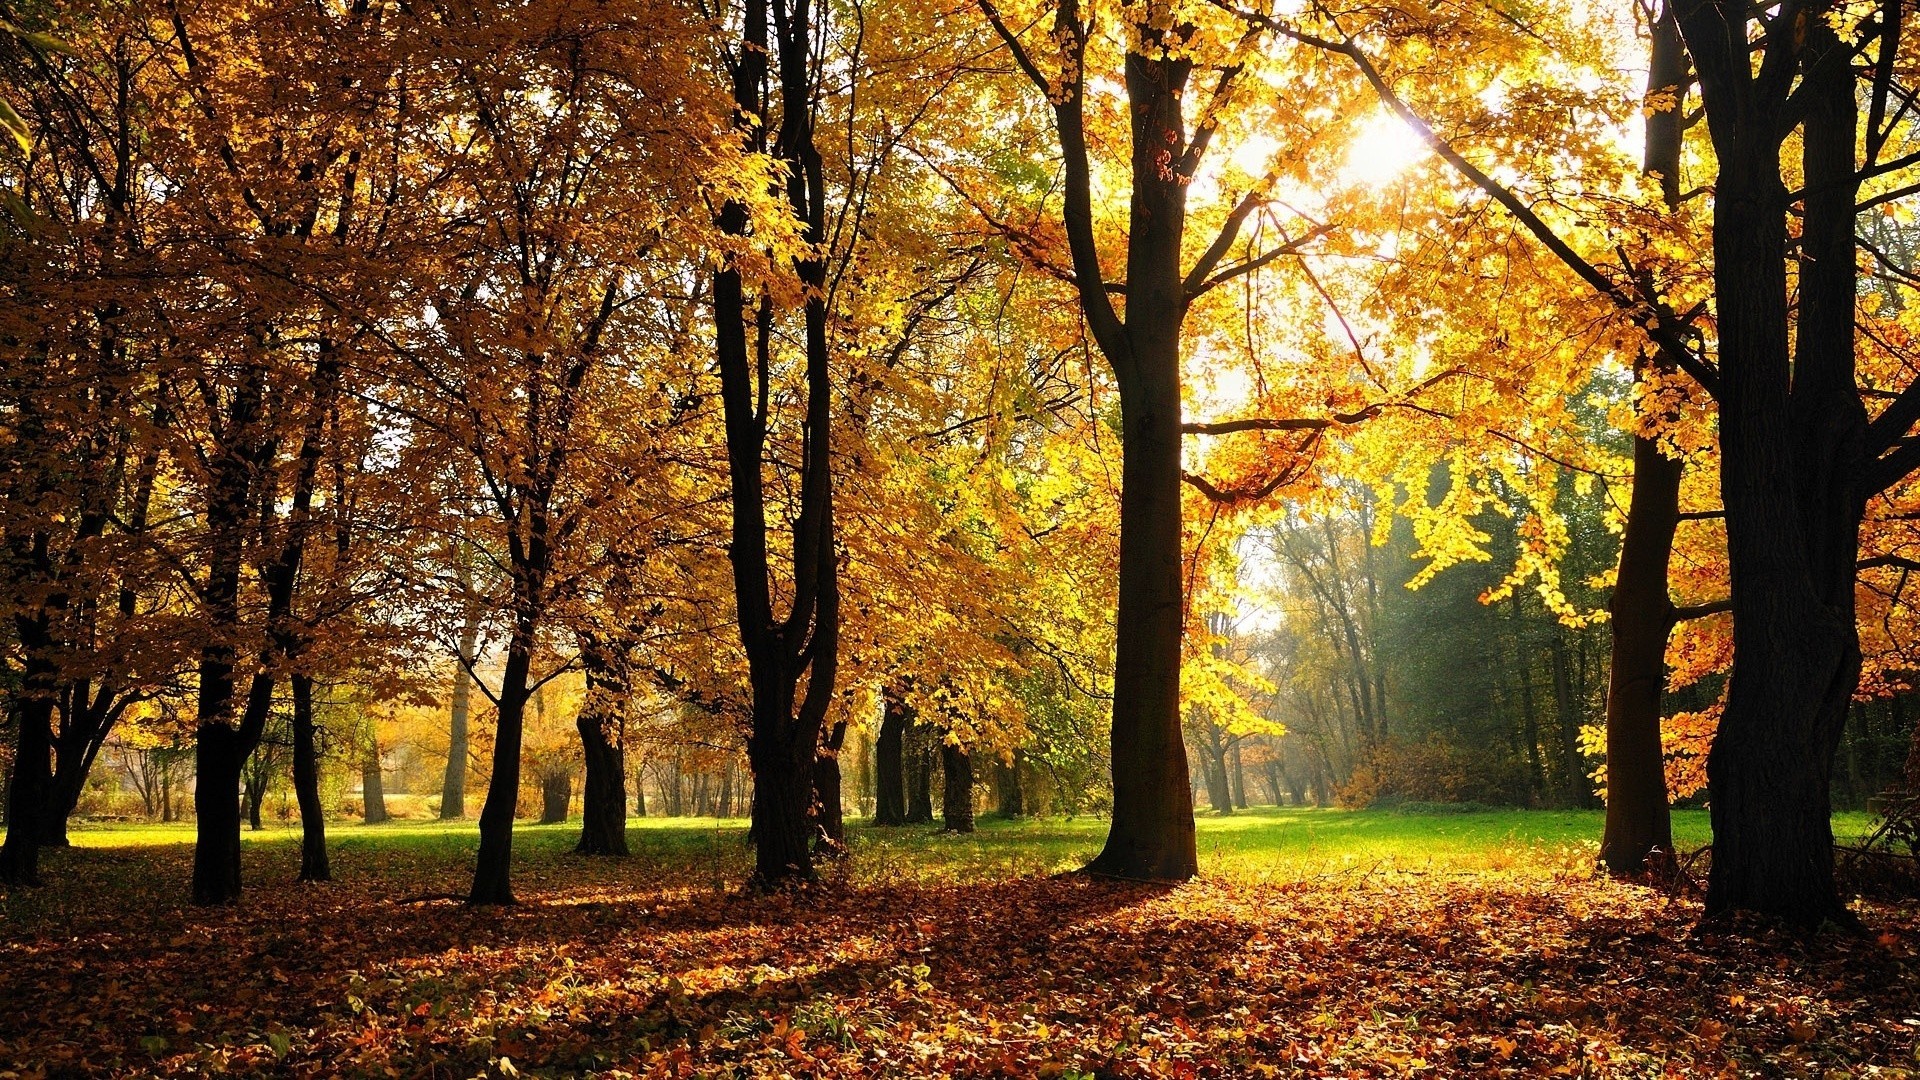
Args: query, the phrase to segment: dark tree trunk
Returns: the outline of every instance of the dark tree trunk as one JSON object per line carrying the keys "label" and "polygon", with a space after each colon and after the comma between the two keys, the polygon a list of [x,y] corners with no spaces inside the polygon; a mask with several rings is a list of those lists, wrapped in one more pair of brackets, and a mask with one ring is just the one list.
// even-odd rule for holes
{"label": "dark tree trunk", "polygon": [[953,742],[943,742],[941,749],[944,780],[942,805],[943,831],[955,833],[972,833],[975,829],[973,798],[974,776],[971,756],[965,748]]}
{"label": "dark tree trunk", "polygon": [[837,854],[845,851],[845,833],[842,791],[842,774],[838,757],[844,746],[847,726],[844,720],[834,725],[816,758],[814,766],[814,802],[816,818],[816,854]]}
{"label": "dark tree trunk", "polygon": [[51,727],[54,702],[51,692],[52,665],[32,659],[35,668],[26,681],[41,686],[41,693],[25,692],[16,707],[17,740],[7,794],[7,832],[4,843],[0,843],[0,885],[39,885],[38,854],[40,843],[39,815],[45,810],[51,779]]}
{"label": "dark tree trunk", "polygon": [[905,824],[930,824],[933,820],[932,782],[934,749],[932,729],[928,725],[915,723],[906,732],[906,804]]}
{"label": "dark tree trunk", "polygon": [[240,826],[240,777],[248,750],[241,736],[225,724],[201,726],[196,742],[194,804],[197,828],[192,887],[195,904],[231,903],[238,899],[241,889]]}
{"label": "dark tree trunk", "polygon": [[[755,783],[750,832],[756,849],[753,887],[770,889],[792,880],[812,880],[814,766],[821,728],[835,688],[839,623],[831,458],[833,405],[826,300],[826,264],[816,252],[797,257],[792,266],[808,290],[804,303],[804,414],[797,513],[792,528],[790,608],[784,616],[775,616],[764,473],[770,387],[766,359],[776,329],[773,299],[765,295],[749,306],[742,271],[729,261],[713,277],[713,309],[733,512],[730,548],[739,631],[747,661],[751,708],[748,756]],[[781,8],[770,38],[767,0],[744,0],[741,47],[730,62],[736,129],[746,151],[767,152],[769,130],[777,130],[771,151],[785,168],[784,194],[809,243],[826,242],[826,187],[814,133],[814,10],[805,2]],[[746,205],[729,201],[718,215],[722,232],[739,238],[751,235]],[[768,95],[769,57],[778,60],[778,97]],[[777,110],[777,129],[766,121]]]}
{"label": "dark tree trunk", "polygon": [[[1611,600],[1612,648],[1606,722],[1606,768],[1607,804],[1601,858],[1614,875],[1637,875],[1651,869],[1663,874],[1674,850],[1661,733],[1663,692],[1666,679],[1665,652],[1673,617],[1668,592],[1668,567],[1677,522],[1683,463],[1663,454],[1654,439],[1635,438],[1634,477],[1615,588]],[[1648,859],[1657,859],[1661,865],[1649,867]]]}
{"label": "dark tree trunk", "polygon": [[545,825],[561,823],[567,820],[572,793],[570,772],[562,769],[556,769],[541,775],[542,813],[538,823]]}
{"label": "dark tree trunk", "polygon": [[441,820],[456,820],[465,817],[464,799],[469,752],[469,726],[472,680],[468,665],[474,661],[479,629],[478,605],[470,609],[467,621],[463,624],[450,703],[450,727],[449,746],[439,816]]}
{"label": "dark tree trunk", "polygon": [[319,766],[313,708],[313,684],[310,677],[296,673],[291,676],[292,708],[292,762],[293,782],[302,824],[302,855],[298,881],[319,882],[332,880],[325,836],[324,814],[319,789]]}
{"label": "dark tree trunk", "polygon": [[497,728],[489,784],[479,823],[481,841],[468,902],[474,905],[513,904],[510,875],[513,828],[520,788],[521,752],[525,710],[530,694],[528,686],[533,638],[530,620],[523,620],[508,651],[497,715]]}
{"label": "dark tree trunk", "polygon": [[1575,696],[1570,657],[1566,641],[1566,627],[1556,624],[1550,646],[1562,772],[1562,797],[1565,805],[1573,807],[1587,807],[1591,800],[1591,786],[1588,782],[1583,757],[1579,749],[1580,708]]}
{"label": "dark tree trunk", "polygon": [[1234,810],[1224,744],[1219,730],[1209,721],[1203,721],[1202,771],[1210,807],[1219,815],[1231,815]]}
{"label": "dark tree trunk", "polygon": [[[1727,529],[1735,652],[1727,703],[1708,761],[1714,846],[1706,903],[1709,915],[1746,909],[1809,927],[1850,918],[1835,888],[1829,788],[1832,763],[1861,664],[1854,601],[1859,524],[1866,498],[1867,420],[1854,372],[1856,145],[1857,112],[1849,50],[1816,11],[1792,32],[1766,35],[1760,85],[1755,84],[1746,33],[1750,12],[1702,4],[1679,9],[1680,23],[1694,57],[1719,168],[1714,201],[1715,310],[1720,343],[1721,488]],[[1797,318],[1789,335],[1788,215],[1792,205],[1782,175],[1781,147],[1796,110],[1803,117]],[[1802,78],[1787,98],[1796,65]]]}
{"label": "dark tree trunk", "polygon": [[[1651,869],[1664,874],[1670,866],[1673,846],[1661,735],[1662,699],[1666,679],[1665,652],[1673,621],[1668,579],[1670,559],[1677,527],[1684,462],[1663,453],[1656,440],[1636,434],[1633,452],[1633,481],[1614,590],[1610,602],[1612,640],[1606,715],[1606,820],[1600,857],[1614,875],[1637,875]],[[1647,112],[1643,163],[1645,171],[1659,175],[1664,198],[1670,210],[1679,204],[1682,138],[1689,65],[1671,2],[1663,2],[1652,28],[1648,96],[1672,97],[1672,108]],[[1671,373],[1680,367],[1675,357],[1657,350],[1638,365],[1636,375]],[[1649,868],[1650,857],[1661,864]]]}
{"label": "dark tree trunk", "polygon": [[607,716],[601,709],[583,709],[577,720],[585,753],[585,769],[582,800],[582,835],[575,849],[577,854],[627,857],[625,771],[623,725],[616,717]]}
{"label": "dark tree trunk", "polygon": [[884,708],[880,728],[875,742],[876,752],[875,780],[876,796],[874,823],[881,826],[899,826],[907,823],[907,806],[904,743],[910,718],[908,706],[896,691],[890,689],[884,696]]}
{"label": "dark tree trunk", "polygon": [[1064,0],[1056,9],[1053,36],[1069,78],[1052,80],[1027,59],[1014,34],[983,5],[1027,73],[1049,97],[1063,160],[1062,212],[1082,313],[1092,336],[1113,370],[1120,395],[1122,474],[1116,646],[1111,731],[1112,819],[1104,848],[1087,868],[1095,873],[1133,879],[1184,880],[1196,873],[1197,861],[1188,769],[1180,721],[1179,684],[1183,622],[1181,329],[1188,303],[1232,244],[1244,213],[1186,276],[1180,266],[1187,184],[1204,151],[1204,139],[1189,145],[1181,103],[1191,69],[1172,27],[1142,28],[1143,39],[1125,55],[1125,83],[1131,119],[1131,187],[1124,322],[1112,305],[1094,231],[1091,166],[1085,129],[1085,53],[1090,30],[1075,0]]}

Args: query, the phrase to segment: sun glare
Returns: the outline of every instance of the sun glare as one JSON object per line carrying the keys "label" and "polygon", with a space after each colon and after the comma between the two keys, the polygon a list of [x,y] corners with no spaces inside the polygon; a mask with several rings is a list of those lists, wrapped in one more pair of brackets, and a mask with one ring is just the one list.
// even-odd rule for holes
{"label": "sun glare", "polygon": [[1392,182],[1407,168],[1429,152],[1419,135],[1396,117],[1382,111],[1364,125],[1349,146],[1343,176],[1346,181],[1381,188]]}

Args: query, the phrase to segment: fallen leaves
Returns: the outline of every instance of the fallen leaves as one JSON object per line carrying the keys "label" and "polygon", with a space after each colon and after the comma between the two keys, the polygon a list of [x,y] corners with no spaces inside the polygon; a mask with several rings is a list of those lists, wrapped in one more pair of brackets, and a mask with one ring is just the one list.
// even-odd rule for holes
{"label": "fallen leaves", "polygon": [[[502,912],[394,901],[448,866],[353,865],[350,882],[326,887],[258,886],[240,911],[187,910],[141,892],[21,918],[26,906],[9,899],[0,939],[0,1071],[20,1076],[77,1074],[362,1076],[913,1077],[1620,1076],[1908,1076],[1914,1068],[1920,1001],[1913,918],[1880,908],[1866,913],[1878,936],[1804,939],[1703,930],[1692,905],[1607,880],[1401,877],[1280,885],[1218,880],[1160,889],[1069,878],[825,888],[810,896],[743,897],[680,884],[666,868],[555,857],[529,874],[522,906]],[[166,851],[68,860],[61,874],[171,872]]]}

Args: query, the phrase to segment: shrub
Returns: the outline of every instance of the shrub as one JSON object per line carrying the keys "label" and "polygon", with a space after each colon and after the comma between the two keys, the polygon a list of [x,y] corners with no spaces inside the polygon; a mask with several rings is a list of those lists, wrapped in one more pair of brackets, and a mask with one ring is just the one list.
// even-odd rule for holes
{"label": "shrub", "polygon": [[1444,806],[1456,812],[1525,804],[1527,787],[1524,769],[1516,762],[1490,758],[1485,753],[1455,746],[1434,737],[1421,742],[1386,740],[1367,752],[1337,796],[1341,805],[1354,808],[1398,806],[1408,808],[1405,813],[1432,812],[1410,808]]}

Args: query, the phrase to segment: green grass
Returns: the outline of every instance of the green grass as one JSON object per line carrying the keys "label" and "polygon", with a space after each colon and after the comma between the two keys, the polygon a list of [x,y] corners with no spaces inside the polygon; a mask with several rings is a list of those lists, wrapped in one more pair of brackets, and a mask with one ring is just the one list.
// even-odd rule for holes
{"label": "green grass", "polygon": [[[1593,864],[1604,819],[1599,811],[1500,810],[1442,813],[1261,807],[1224,817],[1202,811],[1196,824],[1203,873],[1263,880],[1298,880],[1343,875],[1514,872],[1525,874],[1583,873]],[[973,836],[942,835],[933,827],[883,829],[852,824],[852,857],[840,872],[862,882],[914,879],[980,880],[1054,872],[1080,865],[1099,849],[1106,822],[1093,818],[1006,821],[986,818]],[[745,872],[745,821],[658,817],[631,820],[629,838],[637,859],[674,868],[690,882],[728,879]],[[475,822],[397,821],[375,826],[340,821],[329,825],[330,847],[344,861],[377,854],[451,866],[469,859],[478,841]],[[77,824],[70,834],[76,847],[119,849],[189,844],[191,824]],[[523,823],[516,828],[516,852],[539,863],[565,854],[578,835],[575,823],[542,826]],[[1703,845],[1710,837],[1706,811],[1675,811],[1676,844],[1684,850]],[[242,834],[250,845],[294,846],[298,830],[280,826]],[[1865,834],[1871,819],[1861,812],[1835,815],[1835,833],[1844,839]]]}

